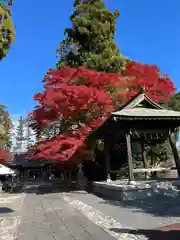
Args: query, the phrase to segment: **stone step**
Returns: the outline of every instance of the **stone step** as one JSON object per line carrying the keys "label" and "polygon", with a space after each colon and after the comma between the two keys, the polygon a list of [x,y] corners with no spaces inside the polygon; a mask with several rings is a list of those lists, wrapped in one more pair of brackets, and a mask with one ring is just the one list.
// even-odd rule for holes
{"label": "stone step", "polygon": [[170,181],[147,181],[137,182],[134,184],[130,184],[124,183],[120,184],[120,183],[116,184],[112,182],[111,183],[101,182],[97,182],[93,183],[93,192],[100,195],[111,199],[120,201],[123,200],[143,199],[149,196],[156,196],[160,197],[166,195],[171,195],[175,196],[179,194],[180,186],[180,180],[172,181],[168,180]]}

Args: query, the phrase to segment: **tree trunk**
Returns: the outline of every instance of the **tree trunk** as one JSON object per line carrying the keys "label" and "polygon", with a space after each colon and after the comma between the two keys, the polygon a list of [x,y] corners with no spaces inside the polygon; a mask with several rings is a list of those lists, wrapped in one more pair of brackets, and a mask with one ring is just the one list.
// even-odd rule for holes
{"label": "tree trunk", "polygon": [[177,148],[176,149],[176,145],[174,141],[173,142],[173,138],[171,134],[169,137],[169,141],[172,151],[174,158],[174,160],[175,162],[178,175],[179,178],[180,176],[180,160]]}

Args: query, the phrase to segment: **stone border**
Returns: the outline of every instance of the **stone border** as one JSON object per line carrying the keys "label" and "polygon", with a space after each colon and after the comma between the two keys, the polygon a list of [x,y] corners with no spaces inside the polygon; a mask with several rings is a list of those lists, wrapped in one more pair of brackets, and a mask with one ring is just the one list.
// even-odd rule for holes
{"label": "stone border", "polygon": [[180,181],[179,179],[175,181],[164,181],[140,182],[136,182],[136,184],[127,184],[125,181],[121,183],[121,181],[119,184],[112,181],[113,182],[94,182],[93,185],[93,192],[97,194],[101,194],[102,196],[121,201],[122,200],[142,199],[148,196],[151,196],[156,193],[161,192],[161,194],[167,194],[171,192],[173,192],[173,194],[178,194],[180,185]]}

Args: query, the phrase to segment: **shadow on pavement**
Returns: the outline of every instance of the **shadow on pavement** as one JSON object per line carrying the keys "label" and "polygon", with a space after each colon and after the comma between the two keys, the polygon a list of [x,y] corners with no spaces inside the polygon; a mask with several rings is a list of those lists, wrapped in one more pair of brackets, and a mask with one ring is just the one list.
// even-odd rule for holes
{"label": "shadow on pavement", "polygon": [[[50,182],[45,182],[41,183],[37,183],[25,184],[18,189],[20,191],[14,191],[11,193],[16,193],[21,192],[29,194],[35,194],[39,195],[55,193],[67,192],[74,191],[78,191],[79,189],[77,187],[75,182],[71,184],[66,184],[62,183],[62,184]],[[80,192],[78,193],[82,194],[84,194],[86,193]]]}
{"label": "shadow on pavement", "polygon": [[0,207],[0,214],[5,214],[15,212],[13,210],[7,207]]}
{"label": "shadow on pavement", "polygon": [[[166,231],[166,227],[162,228],[163,229],[151,230],[141,229],[135,230],[129,229],[125,229],[111,228],[110,230],[115,232],[118,233],[127,233],[136,235],[140,236],[139,235],[145,236],[148,240],[162,240],[160,239],[167,240],[179,240],[180,238],[180,223],[177,228],[177,229],[173,226],[175,225],[169,226],[168,227]],[[169,231],[168,229],[169,227]],[[172,227],[172,231],[171,229]]]}
{"label": "shadow on pavement", "polygon": [[176,217],[180,217],[180,195],[178,192],[161,189],[156,193],[151,196],[147,196],[142,199],[136,199],[119,201],[113,200],[98,194],[95,194],[99,197],[104,200],[99,204],[109,204],[126,208],[130,209],[133,212],[142,212],[150,214],[156,216],[169,217],[167,216]]}

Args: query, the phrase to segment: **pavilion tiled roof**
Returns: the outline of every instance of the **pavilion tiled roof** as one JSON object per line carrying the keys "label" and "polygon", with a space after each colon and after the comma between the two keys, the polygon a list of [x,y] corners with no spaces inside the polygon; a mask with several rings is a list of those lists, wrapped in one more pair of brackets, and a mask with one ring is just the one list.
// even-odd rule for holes
{"label": "pavilion tiled roof", "polygon": [[161,118],[168,119],[180,119],[180,112],[164,109],[154,109],[139,107],[135,108],[131,108],[133,109],[125,108],[119,111],[113,112],[111,115],[115,117],[126,118],[130,117],[131,118],[146,118],[151,119],[149,118],[159,119],[163,119]]}
{"label": "pavilion tiled roof", "polygon": [[169,110],[162,107],[162,106],[155,102],[147,96],[145,92],[141,92],[138,94],[127,103],[118,110],[116,112],[112,112],[111,115],[113,117],[117,117],[120,119],[128,119],[128,118],[132,120],[135,119],[155,119],[176,120],[180,120],[180,112],[178,111]]}

